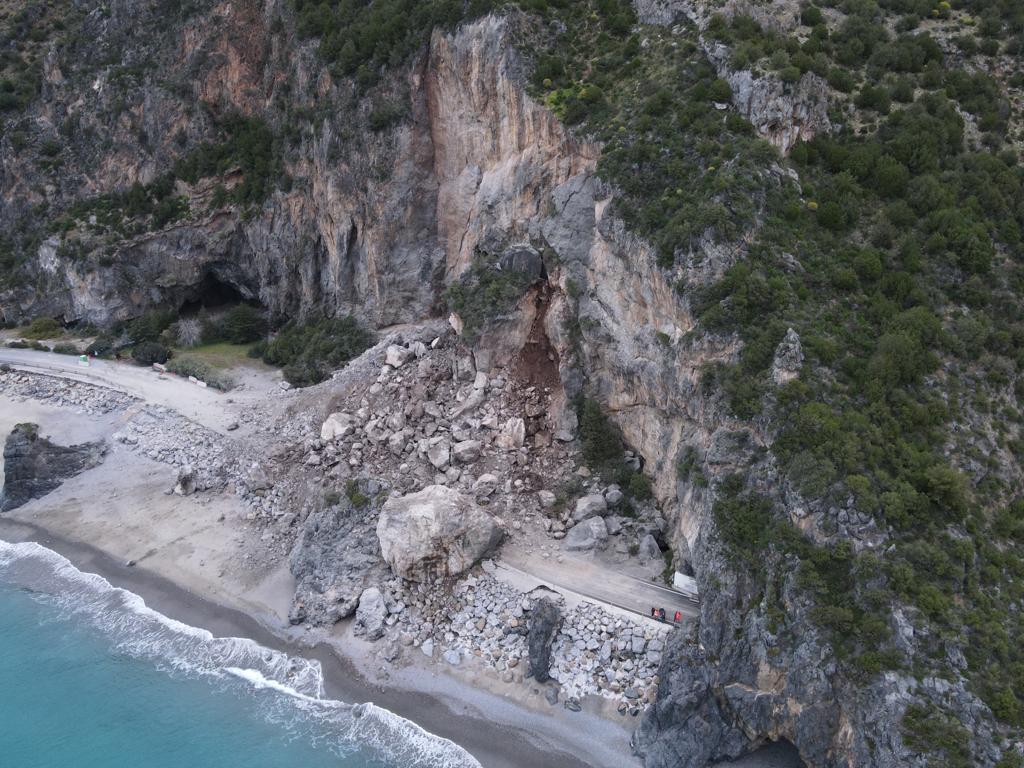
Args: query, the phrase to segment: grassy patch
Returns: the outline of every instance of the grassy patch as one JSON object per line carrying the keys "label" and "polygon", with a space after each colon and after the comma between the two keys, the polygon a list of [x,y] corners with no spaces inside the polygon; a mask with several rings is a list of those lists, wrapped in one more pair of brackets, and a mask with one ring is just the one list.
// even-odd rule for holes
{"label": "grassy patch", "polygon": [[214,369],[225,371],[240,367],[252,367],[263,368],[264,364],[260,360],[252,358],[248,353],[251,348],[251,345],[233,344],[226,342],[207,344],[191,348],[179,348],[175,350],[175,357],[185,355],[203,363]]}

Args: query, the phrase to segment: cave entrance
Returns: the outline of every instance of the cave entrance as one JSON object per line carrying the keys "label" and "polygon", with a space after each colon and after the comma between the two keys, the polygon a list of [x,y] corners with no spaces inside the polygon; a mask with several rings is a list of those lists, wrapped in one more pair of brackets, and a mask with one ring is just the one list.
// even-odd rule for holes
{"label": "cave entrance", "polygon": [[245,302],[245,297],[233,286],[221,280],[215,275],[211,273],[206,273],[201,282],[191,291],[191,297],[182,303],[179,310],[179,316],[184,317],[196,316],[203,310],[214,310],[226,308]]}
{"label": "cave entrance", "polygon": [[784,738],[778,740],[765,745],[737,760],[724,764],[731,768],[806,768],[806,764],[802,760],[797,749],[791,742]]}

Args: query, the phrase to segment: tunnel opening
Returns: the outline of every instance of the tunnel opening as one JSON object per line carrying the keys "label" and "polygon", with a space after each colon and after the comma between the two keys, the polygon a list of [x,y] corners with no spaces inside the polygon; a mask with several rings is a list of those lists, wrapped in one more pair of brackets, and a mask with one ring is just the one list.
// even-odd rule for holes
{"label": "tunnel opening", "polygon": [[178,314],[182,317],[194,317],[201,313],[226,309],[242,303],[248,303],[254,306],[260,306],[258,302],[248,300],[237,288],[218,278],[215,274],[208,272],[180,306]]}

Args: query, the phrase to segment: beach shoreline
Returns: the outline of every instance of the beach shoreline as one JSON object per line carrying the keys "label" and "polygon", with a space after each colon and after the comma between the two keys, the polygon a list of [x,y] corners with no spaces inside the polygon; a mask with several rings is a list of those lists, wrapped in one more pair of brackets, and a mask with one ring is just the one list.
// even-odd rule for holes
{"label": "beach shoreline", "polygon": [[[433,687],[450,692],[448,697],[392,684],[374,683],[359,672],[353,662],[334,644],[321,640],[312,645],[283,637],[250,612],[217,603],[141,566],[130,566],[86,542],[72,541],[38,524],[0,518],[0,539],[10,543],[35,542],[65,557],[80,570],[98,574],[112,585],[140,596],[148,606],[179,622],[207,630],[218,636],[248,638],[266,647],[317,660],[323,668],[326,696],[350,703],[372,702],[376,705],[411,721],[429,732],[458,743],[486,768],[519,768],[530,765],[539,768],[574,768],[597,765],[576,755],[558,750],[556,744],[572,744],[585,729],[579,719],[599,717],[577,712],[570,723],[561,718],[545,717],[550,732],[541,733],[494,720],[494,712],[481,713],[478,709],[489,697],[500,698],[450,678]],[[454,712],[451,697],[461,693],[467,694],[462,711]],[[608,755],[608,765],[622,765],[621,756]],[[524,710],[520,713],[524,720],[535,720]]]}
{"label": "beach shoreline", "polygon": [[[0,516],[0,539],[13,543],[33,541],[65,557],[81,571],[98,574],[114,586],[138,595],[153,609],[170,618],[221,636],[248,638],[265,647],[321,662],[326,697],[351,704],[370,702],[462,747],[487,768],[626,768],[642,764],[630,750],[630,738],[640,719],[617,710],[614,700],[598,696],[582,696],[578,712],[547,700],[550,689],[528,677],[512,683],[467,655],[458,665],[428,658],[416,645],[399,648],[397,658],[380,644],[355,636],[351,617],[329,627],[293,626],[288,622],[296,587],[288,562],[291,544],[252,524],[252,512],[231,486],[185,495],[173,494],[177,471],[152,452],[125,442],[122,430],[135,419],[163,417],[138,401],[106,413],[62,400],[0,393],[0,429],[29,419],[61,445],[84,440],[104,440],[108,450],[102,464],[67,480],[48,494]],[[736,764],[757,768],[796,765],[792,760],[777,761],[754,755]],[[242,404],[226,399],[222,419],[240,417]]]}

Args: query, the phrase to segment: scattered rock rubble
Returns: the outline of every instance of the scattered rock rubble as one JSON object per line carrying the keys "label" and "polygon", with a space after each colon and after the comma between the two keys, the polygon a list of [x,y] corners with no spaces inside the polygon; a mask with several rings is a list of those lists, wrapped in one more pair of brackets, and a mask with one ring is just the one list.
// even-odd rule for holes
{"label": "scattered rock rubble", "polygon": [[31,374],[14,371],[0,371],[0,394],[15,398],[28,398],[62,407],[70,408],[79,413],[89,415],[100,415],[123,410],[138,402],[134,397],[109,389],[39,374]]}
{"label": "scattered rock rubble", "polygon": [[190,491],[223,487],[237,464],[236,451],[219,435],[165,407],[146,405],[111,438],[123,444],[155,461],[168,464],[180,470],[190,468]]}
{"label": "scattered rock rubble", "polygon": [[[560,698],[568,708],[578,708],[581,697],[595,694],[618,702],[619,713],[637,716],[654,697],[658,681],[658,672],[668,628],[649,626],[613,615],[586,601],[568,611],[554,606],[561,596],[543,589],[526,595],[484,573],[445,582],[416,583],[394,578],[379,587],[388,614],[383,619],[387,639],[381,643],[381,654],[389,661],[395,661],[404,653],[421,653],[434,660],[457,667],[474,664],[490,669],[506,683],[520,683],[536,675],[530,663],[543,655],[538,648],[532,654],[528,638],[538,620],[545,625],[541,633],[549,638],[549,670],[535,677],[543,684],[550,678],[548,700],[555,704]],[[370,593],[368,613],[380,616],[375,594]],[[556,617],[562,613],[560,625]]]}
{"label": "scattered rock rubble", "polygon": [[[500,371],[491,376],[475,370],[472,357],[450,333],[431,326],[390,336],[321,385],[303,390],[275,389],[271,401],[240,409],[238,420],[248,427],[246,443],[220,435],[167,409],[97,387],[34,375],[0,374],[0,391],[83,408],[89,414],[136,407],[114,438],[134,451],[177,468],[177,493],[230,487],[250,506],[249,523],[264,529],[265,557],[289,556],[298,587],[290,619],[295,624],[328,625],[355,612],[357,633],[379,642],[379,655],[391,663],[412,649],[450,665],[481,664],[510,684],[533,676],[528,633],[541,616],[533,658],[540,668],[546,646],[548,671],[537,669],[548,700],[576,710],[582,696],[597,694],[619,701],[619,712],[637,715],[654,696],[665,629],[620,618],[586,602],[568,611],[554,606],[557,596],[527,595],[474,569],[461,577],[429,582],[439,571],[399,568],[400,574],[429,580],[407,581],[393,575],[382,555],[377,533],[383,505],[428,489],[462,499],[480,513],[480,546],[455,558],[457,566],[444,572],[457,575],[492,548],[502,534],[586,551],[605,549],[624,556],[660,554],[666,524],[653,505],[630,504],[618,486],[604,486],[581,466],[578,448],[571,435],[557,429],[557,395],[547,387],[530,385]],[[628,454],[623,460],[639,465],[638,458]]]}

